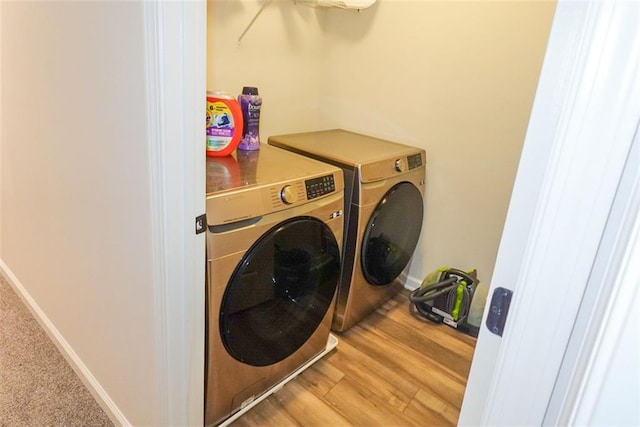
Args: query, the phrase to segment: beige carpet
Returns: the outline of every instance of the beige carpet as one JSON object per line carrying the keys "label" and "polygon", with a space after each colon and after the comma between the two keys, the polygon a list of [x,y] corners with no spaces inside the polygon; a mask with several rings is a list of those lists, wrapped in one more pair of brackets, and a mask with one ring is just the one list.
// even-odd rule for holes
{"label": "beige carpet", "polygon": [[0,276],[0,427],[51,426],[114,426],[99,406],[23,303],[3,277]]}

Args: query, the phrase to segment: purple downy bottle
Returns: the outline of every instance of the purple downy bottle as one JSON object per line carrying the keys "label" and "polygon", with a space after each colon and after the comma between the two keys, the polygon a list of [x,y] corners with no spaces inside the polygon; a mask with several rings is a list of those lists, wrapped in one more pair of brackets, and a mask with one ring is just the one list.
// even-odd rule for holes
{"label": "purple downy bottle", "polygon": [[238,147],[239,150],[256,150],[260,148],[259,126],[260,114],[262,99],[258,94],[258,89],[255,87],[243,87],[242,94],[238,96],[238,99],[242,113],[243,119],[243,135]]}

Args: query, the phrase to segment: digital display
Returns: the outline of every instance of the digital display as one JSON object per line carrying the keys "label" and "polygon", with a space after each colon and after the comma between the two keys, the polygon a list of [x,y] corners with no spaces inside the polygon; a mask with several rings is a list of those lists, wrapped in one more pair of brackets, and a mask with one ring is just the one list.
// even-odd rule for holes
{"label": "digital display", "polygon": [[416,154],[407,157],[407,162],[409,170],[422,166],[422,161],[421,156],[420,154]]}
{"label": "digital display", "polygon": [[312,199],[335,191],[335,184],[333,175],[329,175],[325,176],[307,180],[305,182],[306,190],[308,199]]}

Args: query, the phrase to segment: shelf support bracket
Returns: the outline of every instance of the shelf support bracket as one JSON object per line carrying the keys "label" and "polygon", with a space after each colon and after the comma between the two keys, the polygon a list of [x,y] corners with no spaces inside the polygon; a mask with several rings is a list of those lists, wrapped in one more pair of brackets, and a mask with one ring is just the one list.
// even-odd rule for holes
{"label": "shelf support bracket", "polygon": [[257,19],[258,17],[266,7],[270,4],[271,4],[272,0],[266,0],[262,5],[258,11],[249,23],[241,34],[238,39],[238,46],[240,46],[241,42],[242,39]]}

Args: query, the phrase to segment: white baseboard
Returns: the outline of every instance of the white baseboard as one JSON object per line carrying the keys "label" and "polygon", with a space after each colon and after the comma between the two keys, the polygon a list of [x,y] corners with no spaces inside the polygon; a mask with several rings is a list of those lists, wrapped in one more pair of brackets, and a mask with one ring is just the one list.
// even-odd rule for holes
{"label": "white baseboard", "polygon": [[412,291],[420,287],[421,283],[422,283],[422,279],[418,279],[414,277],[410,276],[407,276],[404,284],[404,288],[409,290]]}
{"label": "white baseboard", "polygon": [[86,387],[114,424],[124,426],[131,426],[131,424],[110,397],[80,358],[32,297],[26,289],[3,261],[4,260],[0,260],[0,270],[16,293],[22,300],[29,309],[31,313],[41,326]]}

